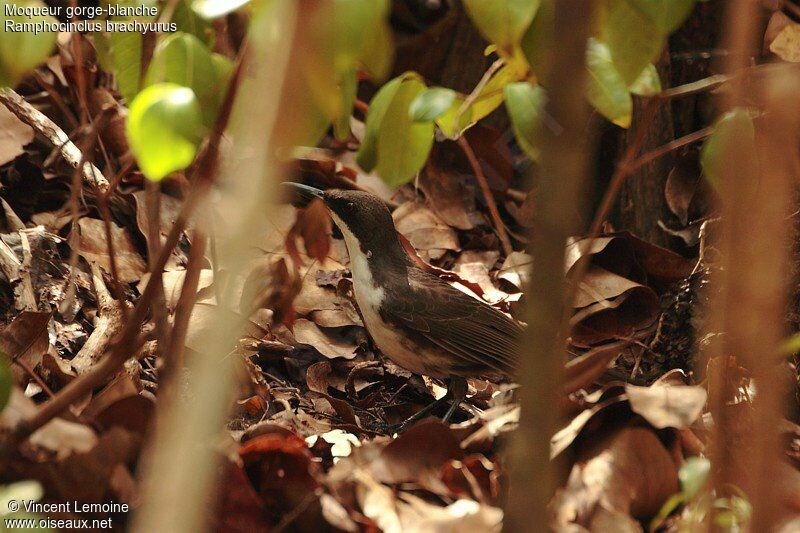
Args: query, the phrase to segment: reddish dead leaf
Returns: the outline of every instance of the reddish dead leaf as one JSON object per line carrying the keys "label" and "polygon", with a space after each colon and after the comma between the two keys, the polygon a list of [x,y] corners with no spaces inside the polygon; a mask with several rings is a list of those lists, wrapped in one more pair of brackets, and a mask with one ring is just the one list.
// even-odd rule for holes
{"label": "reddish dead leaf", "polygon": [[285,435],[274,433],[253,438],[241,446],[239,453],[244,465],[245,472],[267,508],[276,519],[294,511],[302,511],[293,525],[301,530],[309,530],[322,522],[318,499],[314,495],[318,487],[319,468],[313,461],[305,441],[293,434]]}
{"label": "reddish dead leaf", "polygon": [[216,500],[211,520],[212,529],[220,533],[245,533],[266,530],[268,526],[267,518],[261,500],[241,467],[225,458],[220,467],[222,471],[217,487],[215,488]]}
{"label": "reddish dead leaf", "polygon": [[[436,419],[429,419],[420,422],[409,428],[383,448],[377,458],[369,465],[375,478],[383,483],[394,484],[405,482],[415,482],[438,493],[445,488],[440,478],[441,469],[448,461],[463,459],[464,453],[449,426]],[[425,447],[419,444],[425,442]]]}
{"label": "reddish dead leaf", "polygon": [[442,468],[441,475],[442,480],[451,492],[460,497],[466,497],[483,503],[496,504],[500,489],[500,475],[494,464],[482,454],[473,454],[460,460],[455,460],[448,463]]}
{"label": "reddish dead leaf", "polygon": [[305,208],[297,211],[297,218],[295,223],[287,234],[285,240],[286,249],[297,265],[304,264],[296,245],[297,238],[301,238],[308,256],[321,262],[325,260],[329,253],[331,244],[330,237],[332,226],[330,216],[324,203],[321,199],[315,199]]}

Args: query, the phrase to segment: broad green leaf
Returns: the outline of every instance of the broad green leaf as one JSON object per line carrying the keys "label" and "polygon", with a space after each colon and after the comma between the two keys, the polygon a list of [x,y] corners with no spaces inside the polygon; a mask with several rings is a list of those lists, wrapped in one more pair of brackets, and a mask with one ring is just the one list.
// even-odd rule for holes
{"label": "broad green leaf", "polygon": [[383,120],[403,80],[402,76],[392,80],[383,86],[373,98],[370,105],[365,124],[365,132],[356,159],[360,167],[367,172],[371,172],[377,164],[378,153],[377,151],[378,135],[380,131]]}
{"label": "broad green leaf", "polygon": [[414,123],[409,115],[409,107],[414,98],[425,89],[425,85],[416,79],[406,79],[399,87],[381,122],[377,145],[378,155],[376,170],[381,179],[392,186],[403,184],[413,179],[426,162],[434,140],[434,122]]}
{"label": "broad green leaf", "polygon": [[505,103],[517,140],[522,148],[535,160],[539,159],[540,155],[538,138],[540,133],[542,110],[546,100],[545,90],[538,86],[534,87],[529,82],[519,82],[507,85],[504,90]]}
{"label": "broad green leaf", "polygon": [[710,470],[710,463],[708,459],[697,457],[690,457],[680,469],[678,475],[682,492],[685,496],[685,500],[690,500],[705,486]]}
{"label": "broad green leaf", "polygon": [[145,78],[145,87],[158,83],[172,83],[191,88],[199,100],[203,113],[204,124],[210,127],[215,119],[231,71],[233,66],[229,59],[219,55],[212,55],[198,38],[190,34],[179,32],[164,37],[157,45]]}
{"label": "broad green leaf", "polygon": [[10,366],[10,360],[7,354],[0,348],[0,412],[4,409],[8,402],[10,397],[14,382],[13,374],[12,374]]}
{"label": "broad green leaf", "polygon": [[[664,45],[666,35],[662,32],[654,22],[642,12],[636,9],[629,0],[608,0],[608,7],[603,28],[600,39],[608,45],[615,66],[627,86],[633,84],[644,69],[651,63],[656,61]],[[676,0],[666,0],[672,2]]]}
{"label": "broad green leaf", "polygon": [[139,93],[130,106],[130,111],[126,125],[126,135],[132,151],[144,175],[155,182],[173,172],[185,168],[192,163],[204,131],[200,104],[193,91],[189,88],[170,83],[162,83],[147,87]]}
{"label": "broad green leaf", "polygon": [[0,87],[7,86],[13,86],[25,75],[36,67],[48,57],[56,42],[57,32],[45,31],[37,33],[25,29],[21,24],[43,22],[54,24],[58,22],[51,17],[40,16],[30,17],[23,15],[7,15],[7,10],[16,7],[43,7],[44,3],[31,1],[16,1],[0,0],[0,8],[3,12],[3,24],[0,30]]}
{"label": "broad green leaf", "polygon": [[661,84],[660,77],[655,65],[651,64],[642,71],[642,72],[634,83],[629,87],[630,93],[642,96],[652,96],[660,93],[662,89]]}
{"label": "broad green leaf", "polygon": [[192,8],[192,0],[178,0],[172,16],[172,20],[176,25],[178,31],[193,35],[206,45],[209,49],[214,46],[215,34],[212,24],[207,20],[199,15]]}
{"label": "broad green leaf", "polygon": [[612,62],[610,53],[607,46],[597,40],[590,38],[587,47],[587,67],[590,75],[587,87],[587,96],[591,104],[602,114],[614,123],[624,128],[630,127],[632,108],[632,100],[627,85]]}
{"label": "broad green leaf", "polygon": [[483,36],[508,54],[512,54],[518,47],[523,35],[530,25],[539,6],[541,0],[463,0],[464,6],[472,21]]}
{"label": "broad green leaf", "polygon": [[215,19],[237,10],[251,1],[249,0],[194,0],[192,3],[192,9],[202,17],[208,19]]}
{"label": "broad green leaf", "polygon": [[299,32],[303,40],[296,58],[307,84],[307,88],[319,109],[334,123],[337,137],[346,138],[349,134],[349,127],[345,127],[351,114],[355,91],[357,67],[364,65],[376,79],[388,75],[392,58],[391,31],[388,25],[389,7],[388,0],[329,0],[309,6],[308,16],[302,18]]}
{"label": "broad green leaf", "polygon": [[411,103],[409,110],[411,117],[414,122],[427,122],[435,119],[447,111],[451,107],[457,96],[456,92],[448,88],[434,87],[422,91]]}
{"label": "broad green leaf", "polygon": [[111,63],[111,71],[115,77],[119,91],[130,103],[139,91],[141,85],[142,67],[142,34],[135,32],[114,32],[109,35],[108,57]]}
{"label": "broad green leaf", "polygon": [[705,142],[701,151],[701,164],[705,177],[718,192],[724,186],[723,177],[727,154],[734,150],[739,154],[740,160],[752,162],[756,161],[755,140],[755,132],[752,119],[747,109],[738,107],[720,117],[715,124],[714,132]]}

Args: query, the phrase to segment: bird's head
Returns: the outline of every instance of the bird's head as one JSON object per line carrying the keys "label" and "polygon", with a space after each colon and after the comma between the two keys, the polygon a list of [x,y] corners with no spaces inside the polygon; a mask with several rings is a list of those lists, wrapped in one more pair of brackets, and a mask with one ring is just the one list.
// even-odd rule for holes
{"label": "bird's head", "polygon": [[318,198],[322,199],[327,207],[334,222],[342,232],[349,248],[357,243],[363,252],[379,250],[383,248],[399,246],[393,220],[388,207],[381,199],[367,192],[335,189],[325,191],[302,184],[287,182],[286,185],[295,190],[303,200],[308,201]]}

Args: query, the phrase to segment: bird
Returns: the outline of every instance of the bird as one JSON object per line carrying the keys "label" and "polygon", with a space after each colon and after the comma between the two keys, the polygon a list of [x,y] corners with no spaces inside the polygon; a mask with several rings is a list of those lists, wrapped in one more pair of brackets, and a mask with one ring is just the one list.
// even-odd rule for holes
{"label": "bird", "polygon": [[424,408],[402,423],[398,431],[425,417],[439,406],[452,401],[442,420],[448,422],[467,395],[467,378],[512,376],[517,366],[520,350],[521,325],[494,307],[457,289],[433,274],[421,268],[410,259],[401,243],[389,208],[379,197],[365,191],[333,189],[323,190],[299,183],[285,182],[306,202],[318,198],[322,200],[343,237],[348,251],[354,295],[366,329],[376,348],[395,364],[411,372],[447,381],[447,394]]}

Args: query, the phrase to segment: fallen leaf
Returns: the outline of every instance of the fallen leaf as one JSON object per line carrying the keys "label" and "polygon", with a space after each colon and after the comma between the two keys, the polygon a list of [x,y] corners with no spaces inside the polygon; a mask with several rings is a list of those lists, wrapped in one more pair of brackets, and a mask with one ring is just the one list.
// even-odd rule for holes
{"label": "fallen leaf", "polygon": [[[111,274],[111,259],[106,238],[105,223],[101,220],[83,217],[78,221],[79,233],[78,253],[90,263],[98,264],[106,273]],[[135,248],[127,230],[111,222],[111,238],[112,238],[118,277],[121,282],[127,283],[139,281],[147,269],[147,265]]]}
{"label": "fallen leaf", "polygon": [[339,334],[336,330],[332,329],[324,331],[311,321],[304,319],[297,319],[294,324],[293,331],[297,342],[312,346],[325,356],[332,359],[339,358],[352,359],[355,355],[356,345]]}
{"label": "fallen leaf", "polygon": [[578,451],[578,460],[572,468],[567,484],[556,496],[553,503],[557,525],[564,528],[577,525],[587,527],[594,523],[609,524],[607,519],[595,521],[597,515],[610,512],[619,516],[645,520],[655,515],[667,498],[678,491],[677,467],[671,455],[651,429],[639,427],[624,427],[601,439],[587,439],[586,446]]}
{"label": "fallen leaf", "polygon": [[506,281],[516,288],[521,291],[526,286],[529,281],[533,260],[531,256],[522,252],[515,251],[507,256],[498,272],[498,278]]}
{"label": "fallen leaf", "polygon": [[[13,321],[0,334],[0,346],[11,362],[18,361],[33,371],[42,361],[43,356],[48,352],[50,347],[48,325],[51,317],[50,313],[23,311],[15,317]],[[25,384],[31,377],[18,365],[12,364],[12,370],[18,383]]]}
{"label": "fallen leaf", "polygon": [[5,164],[11,161],[23,153],[25,146],[33,141],[34,137],[34,132],[32,128],[23,122],[12,113],[4,106],[0,106],[0,166]]}
{"label": "fallen leaf", "polygon": [[290,229],[286,236],[285,247],[296,264],[304,263],[296,247],[296,239],[301,238],[308,256],[318,261],[324,261],[328,255],[331,245],[330,235],[332,230],[332,222],[326,206],[321,199],[315,199],[306,207],[297,211],[297,218],[295,223]]}
{"label": "fallen leaf", "polygon": [[776,36],[769,46],[770,50],[783,60],[789,62],[800,62],[800,24],[794,23],[786,25]]}
{"label": "fallen leaf", "polygon": [[449,250],[459,250],[460,248],[457,236],[454,230],[446,224],[431,210],[418,202],[406,202],[393,212],[393,216],[397,230],[407,238],[424,260],[439,259]]}
{"label": "fallen leaf", "polygon": [[632,410],[646,419],[653,427],[660,429],[671,427],[678,429],[689,427],[700,415],[706,403],[708,394],[705,388],[699,386],[675,385],[656,383],[649,387],[642,387],[630,384],[625,385],[626,393]]}

